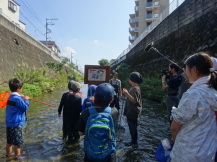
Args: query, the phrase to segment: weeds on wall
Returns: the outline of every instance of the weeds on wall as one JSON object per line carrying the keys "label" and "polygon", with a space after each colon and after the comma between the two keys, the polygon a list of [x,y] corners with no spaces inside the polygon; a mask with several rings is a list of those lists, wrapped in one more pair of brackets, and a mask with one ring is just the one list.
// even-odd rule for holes
{"label": "weeds on wall", "polygon": [[[23,90],[23,94],[28,95],[26,96],[34,97],[42,94],[43,93],[51,92],[55,90],[56,89],[66,87],[67,84],[69,80],[82,81],[83,81],[83,76],[78,73],[76,73],[72,66],[69,66],[67,73],[64,68],[65,63],[60,63],[48,62],[50,63],[46,64],[47,66],[39,68],[30,68],[26,65],[23,65],[18,68],[15,72],[14,76],[11,78],[17,78],[21,79],[24,83]],[[0,88],[0,92],[1,92],[5,91],[10,89],[9,88]]]}

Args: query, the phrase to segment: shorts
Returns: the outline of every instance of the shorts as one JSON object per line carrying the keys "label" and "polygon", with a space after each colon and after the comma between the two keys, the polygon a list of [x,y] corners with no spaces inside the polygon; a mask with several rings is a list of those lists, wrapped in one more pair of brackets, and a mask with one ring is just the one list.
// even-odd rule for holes
{"label": "shorts", "polygon": [[15,127],[7,127],[6,130],[7,144],[11,144],[17,146],[19,146],[23,144],[24,143],[23,141],[23,137],[22,126],[19,126]]}

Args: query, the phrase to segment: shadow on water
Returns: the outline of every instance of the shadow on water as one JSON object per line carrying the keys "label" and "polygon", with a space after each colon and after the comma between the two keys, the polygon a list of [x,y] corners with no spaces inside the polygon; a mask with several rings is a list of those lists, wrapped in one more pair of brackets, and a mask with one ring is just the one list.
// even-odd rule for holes
{"label": "shadow on water", "polygon": [[[22,152],[26,158],[26,161],[72,161],[76,162],[79,161],[83,161],[83,138],[78,143],[69,145],[70,144],[65,144],[62,140],[62,117],[57,117],[57,110],[62,94],[68,90],[58,90],[52,93],[48,93],[36,98],[35,99],[54,105],[54,107],[50,107],[30,100],[30,106],[28,112],[27,111],[28,122],[27,126],[24,130],[24,144],[22,150]],[[161,139],[168,137],[169,133],[168,129],[169,125],[166,121],[166,109],[156,102],[150,101],[143,99],[143,109],[141,117],[139,124],[139,144],[138,148],[126,147],[124,145],[124,141],[130,141],[130,136],[128,128],[124,118],[122,116],[121,121],[123,127],[116,133],[117,139],[117,161],[132,161],[136,162],[149,161],[155,161],[154,155],[157,147]],[[5,110],[0,110],[0,138],[1,136],[0,145],[1,145],[0,152],[1,161],[9,161],[4,158],[5,152],[6,137],[5,128]],[[82,98],[85,98],[87,95],[87,85],[84,85],[81,90],[83,95]]]}

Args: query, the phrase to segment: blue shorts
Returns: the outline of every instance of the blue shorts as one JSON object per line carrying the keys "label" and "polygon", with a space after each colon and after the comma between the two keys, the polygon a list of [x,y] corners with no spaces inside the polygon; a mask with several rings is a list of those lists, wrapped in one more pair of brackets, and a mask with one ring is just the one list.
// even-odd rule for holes
{"label": "blue shorts", "polygon": [[11,145],[19,146],[23,144],[24,143],[23,141],[23,137],[22,126],[19,126],[15,127],[8,127],[6,128],[7,144],[13,144]]}

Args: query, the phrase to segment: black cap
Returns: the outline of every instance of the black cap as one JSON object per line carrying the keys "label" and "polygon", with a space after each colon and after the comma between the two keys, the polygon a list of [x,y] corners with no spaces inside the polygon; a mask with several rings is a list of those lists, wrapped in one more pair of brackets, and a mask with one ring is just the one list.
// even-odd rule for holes
{"label": "black cap", "polygon": [[131,81],[136,83],[141,84],[143,81],[142,75],[138,72],[132,72],[129,77]]}

